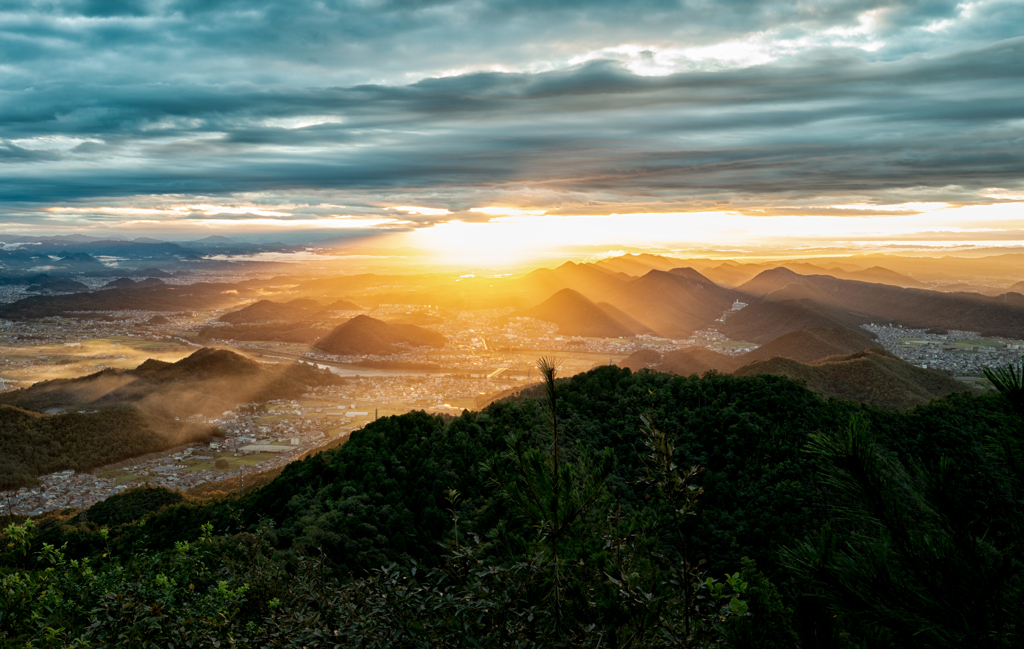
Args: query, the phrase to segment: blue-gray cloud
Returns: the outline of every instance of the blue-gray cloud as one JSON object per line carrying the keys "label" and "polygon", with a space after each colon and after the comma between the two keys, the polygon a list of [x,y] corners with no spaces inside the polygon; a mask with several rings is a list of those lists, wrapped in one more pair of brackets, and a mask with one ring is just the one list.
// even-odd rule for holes
{"label": "blue-gray cloud", "polygon": [[[35,206],[100,203],[158,196],[230,196],[259,192],[268,202],[337,203],[349,214],[379,213],[385,205],[430,204],[469,219],[470,207],[498,203],[531,204],[563,213],[726,208],[798,213],[845,200],[888,203],[922,199],[971,203],[985,187],[1015,188],[1021,183],[1024,40],[1012,32],[1024,21],[1024,6],[1009,1],[968,5],[934,0],[900,3],[855,0],[817,3],[761,2],[401,2],[84,1],[6,3],[0,14],[0,197],[9,215],[31,215]],[[767,41],[766,59],[755,65],[684,52],[677,71],[641,77],[644,53],[621,55],[624,42],[648,46],[659,52],[696,47],[755,48]],[[509,72],[483,71],[497,64]],[[414,219],[425,224],[446,216]]]}

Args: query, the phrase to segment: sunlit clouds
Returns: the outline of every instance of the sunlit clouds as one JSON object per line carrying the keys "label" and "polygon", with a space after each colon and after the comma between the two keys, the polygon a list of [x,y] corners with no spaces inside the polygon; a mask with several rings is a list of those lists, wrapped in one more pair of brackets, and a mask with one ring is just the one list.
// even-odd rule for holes
{"label": "sunlit clouds", "polygon": [[68,233],[186,239],[215,234],[339,246],[379,235],[453,256],[465,254],[494,261],[520,259],[557,246],[884,246],[891,242],[999,241],[1005,246],[1024,245],[1019,215],[1024,198],[1024,94],[1023,6],[1018,2],[832,2],[666,3],[659,0],[581,4],[455,0],[421,3],[250,2],[242,12],[232,3],[146,2],[104,5],[50,5],[13,0],[0,13],[0,232]]}

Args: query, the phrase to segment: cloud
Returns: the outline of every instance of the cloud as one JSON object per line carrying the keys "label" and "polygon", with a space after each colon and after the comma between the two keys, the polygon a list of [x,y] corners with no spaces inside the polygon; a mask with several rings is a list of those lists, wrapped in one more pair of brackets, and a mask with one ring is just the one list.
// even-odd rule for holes
{"label": "cloud", "polygon": [[[500,205],[556,215],[730,210],[751,214],[893,214],[891,206],[912,203],[986,204],[1021,191],[1022,84],[1024,39],[1011,33],[1024,19],[1019,3],[837,1],[820,3],[748,2],[332,2],[68,2],[40,11],[36,2],[6,3],[0,14],[0,181],[1,219],[24,224],[57,218],[47,207],[89,210],[101,206],[164,211],[183,205],[218,205],[258,211],[227,213],[225,219],[288,213],[298,222],[344,214],[392,225],[397,209],[406,228],[501,217],[479,210]],[[118,218],[93,210],[95,219]]]}

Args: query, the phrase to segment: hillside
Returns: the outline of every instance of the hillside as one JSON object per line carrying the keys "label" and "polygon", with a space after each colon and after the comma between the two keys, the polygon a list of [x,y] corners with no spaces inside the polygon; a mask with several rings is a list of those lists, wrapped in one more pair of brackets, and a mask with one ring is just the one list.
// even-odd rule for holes
{"label": "hillside", "polygon": [[562,290],[570,289],[597,303],[604,300],[608,294],[619,289],[632,278],[624,274],[613,272],[592,264],[579,264],[569,261],[554,269],[541,268],[533,271],[521,278],[512,282],[510,290],[521,292],[526,300],[535,304],[548,299]]}
{"label": "hillside", "polygon": [[294,322],[309,319],[314,314],[324,310],[324,305],[314,299],[301,298],[282,303],[264,299],[237,310],[225,314],[220,317],[219,321],[232,324],[253,324],[277,321]]}
{"label": "hillside", "polygon": [[45,415],[6,405],[0,405],[0,489],[30,485],[37,476],[70,469],[85,471],[117,461],[186,443],[207,439],[213,430],[210,426],[149,417],[135,410],[108,410],[92,413],[66,413],[55,415]]}
{"label": "hillside", "polygon": [[133,370],[106,370],[81,378],[44,381],[20,390],[0,393],[0,403],[42,412],[51,408],[86,407],[91,409],[130,408],[168,418],[183,417],[198,413],[213,416],[244,402],[297,397],[312,386],[338,384],[343,381],[340,377],[305,364],[268,367],[228,350],[204,348],[175,363],[149,359]]}
{"label": "hillside", "polygon": [[778,337],[739,357],[741,365],[757,360],[775,357],[782,357],[808,363],[834,356],[842,356],[869,349],[881,350],[876,342],[863,333],[843,327],[817,327],[809,329],[791,332]]}
{"label": "hillside", "polygon": [[754,376],[762,374],[779,375],[804,382],[809,389],[825,397],[857,401],[886,409],[903,410],[929,402],[938,397],[970,390],[966,385],[937,371],[919,368],[884,351],[872,349],[841,357],[835,357],[807,364],[791,359],[778,357],[755,361],[736,370],[733,374],[737,376]]}
{"label": "hillside", "polygon": [[[740,315],[757,306],[774,291],[785,288],[791,284],[810,285],[816,296],[815,301],[829,311],[828,317],[846,325],[876,322],[943,331],[954,329],[976,331],[985,336],[1000,336],[1024,338],[1024,303],[999,296],[989,296],[973,293],[952,293],[840,279],[824,275],[802,276],[783,268],[776,268],[760,274],[737,289],[754,301]],[[728,326],[736,326],[732,320],[741,319],[738,314],[729,320]]]}
{"label": "hillside", "polygon": [[414,325],[402,324],[389,324],[365,315],[359,315],[333,329],[329,334],[316,343],[315,347],[330,354],[343,355],[388,355],[399,350],[398,345],[440,347],[446,343],[446,338],[440,334]]}
{"label": "hillside", "polygon": [[616,291],[608,295],[607,301],[659,335],[671,338],[685,337],[711,323],[729,309],[736,298],[736,294],[715,284],[691,268],[678,268],[670,271],[654,270],[626,284]]}
{"label": "hillside", "polygon": [[620,310],[608,304],[596,304],[575,290],[566,288],[559,291],[537,306],[515,314],[555,323],[560,334],[570,336],[599,337],[605,338],[620,337],[628,337],[644,333],[651,333],[649,329]]}
{"label": "hillside", "polygon": [[649,348],[637,350],[617,365],[635,370],[646,368],[686,376],[694,374],[701,375],[710,370],[727,373],[732,372],[756,360],[780,357],[792,359],[806,363],[837,356],[843,356],[868,349],[882,351],[873,340],[858,332],[844,327],[819,328],[786,333],[745,354],[735,356],[719,353],[703,347],[693,347],[661,353]]}
{"label": "hillside", "polygon": [[219,308],[231,305],[255,291],[229,284],[203,283],[176,285],[141,286],[137,285],[56,296],[31,296],[12,303],[0,305],[0,318],[18,320],[69,315],[79,315],[84,312],[133,310],[167,312],[200,310]]}
{"label": "hillside", "polygon": [[204,326],[197,332],[196,339],[201,342],[217,340],[290,342],[304,344],[311,344],[323,337],[328,330],[311,322],[297,321],[299,322],[270,322],[259,324],[242,324],[230,326]]}
{"label": "hillside", "polygon": [[619,363],[619,367],[627,367],[634,371],[641,369],[649,369],[684,376],[696,375],[701,376],[711,370],[726,373],[730,372],[743,364],[735,357],[720,353],[701,347],[691,347],[685,349],[669,351],[663,354],[648,348],[638,350]]}
{"label": "hillside", "polygon": [[720,329],[729,339],[761,343],[765,343],[788,333],[817,328],[842,328],[855,329],[866,320],[857,317],[838,309],[827,306],[813,300],[812,299],[781,300],[767,299],[755,302],[737,312],[730,315]]}
{"label": "hillside", "polygon": [[[134,489],[86,512],[60,512],[38,519],[31,553],[9,552],[7,570],[33,585],[28,602],[0,620],[0,632],[19,633],[48,599],[43,583],[77,594],[38,627],[83,634],[96,646],[115,645],[121,631],[100,615],[151,615],[163,624],[143,627],[146,638],[209,646],[283,634],[294,646],[321,646],[325,636],[338,646],[393,647],[398,636],[419,647],[493,647],[664,646],[665,628],[678,638],[685,604],[676,538],[685,534],[686,552],[711,581],[693,581],[691,594],[705,596],[737,572],[743,585],[694,621],[716,645],[766,648],[833,647],[836,635],[863,638],[861,600],[906,613],[877,633],[882,647],[1018,646],[1019,633],[1008,623],[997,630],[1008,642],[972,642],[956,612],[969,608],[985,639],[1004,610],[1023,601],[1020,583],[1004,586],[1006,565],[1020,564],[1021,472],[998,443],[1009,409],[996,395],[957,394],[903,413],[821,398],[785,377],[773,375],[684,377],[604,366],[548,385],[525,389],[480,411],[445,417],[418,411],[370,422],[340,446],[290,463],[263,486],[236,497],[199,501]],[[550,536],[535,521],[548,514],[553,473],[560,468],[578,516],[567,520],[556,560]],[[558,567],[566,585],[561,618],[574,633],[566,642],[554,633],[551,573]],[[954,639],[950,642],[890,642],[909,623]],[[65,561],[90,559],[88,572],[66,562],[55,568],[37,559],[41,542],[61,549]],[[553,452],[548,414],[552,405],[562,423],[563,455]],[[630,599],[613,597],[625,579],[646,579]],[[661,499],[653,489],[668,482],[685,497]],[[855,591],[819,591],[821,577]],[[655,636],[649,643],[629,644],[638,628]],[[865,518],[881,497],[886,515]],[[678,523],[680,505],[695,513]],[[543,397],[546,388],[558,394],[551,405]],[[923,547],[913,558],[896,550]],[[211,615],[211,600],[228,613]],[[19,548],[13,527],[7,547]]]}
{"label": "hillside", "polygon": [[30,285],[25,289],[27,292],[46,293],[70,293],[90,290],[88,286],[80,282],[69,279],[59,278],[52,278]]}

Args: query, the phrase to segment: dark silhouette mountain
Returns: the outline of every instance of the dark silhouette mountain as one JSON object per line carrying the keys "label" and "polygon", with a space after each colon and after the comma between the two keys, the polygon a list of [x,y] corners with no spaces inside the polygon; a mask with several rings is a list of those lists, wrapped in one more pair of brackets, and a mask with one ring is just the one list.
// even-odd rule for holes
{"label": "dark silhouette mountain", "polygon": [[[766,296],[791,284],[812,285],[816,302],[829,311],[829,317],[846,325],[872,322],[897,324],[909,327],[945,331],[951,329],[976,331],[986,336],[1024,337],[1024,307],[1013,300],[999,296],[987,296],[974,293],[950,293],[841,279],[823,275],[801,276],[781,267],[763,273],[736,289],[753,299]],[[727,327],[736,327],[734,321],[759,304],[755,303],[729,319]],[[809,324],[791,329],[807,329]],[[761,334],[761,341],[770,338]]]}
{"label": "dark silhouette mountain", "polygon": [[121,277],[105,284],[102,288],[125,288],[129,287],[136,286],[136,282],[128,277]]}
{"label": "dark silhouette mountain", "polygon": [[149,277],[147,278],[136,282],[136,286],[141,287],[148,287],[165,285],[166,283],[162,279],[155,277]]}
{"label": "dark silhouette mountain", "polygon": [[304,321],[294,322],[284,322],[276,321],[253,324],[245,324],[225,326],[212,326],[202,327],[197,334],[197,340],[204,343],[217,340],[250,341],[269,341],[311,344],[323,337],[328,330],[318,326],[313,322]]}
{"label": "dark silhouette mountain", "polygon": [[236,311],[228,313],[220,317],[219,321],[235,324],[247,324],[277,321],[298,321],[308,319],[314,314],[324,309],[321,303],[313,299],[301,298],[284,303],[280,303],[269,300],[261,300]]}
{"label": "dark silhouette mountain", "polygon": [[164,316],[160,315],[156,315],[149,318],[146,322],[146,324],[153,325],[158,325],[167,324],[171,322],[169,319]]}
{"label": "dark silhouette mountain", "polygon": [[440,347],[445,344],[446,338],[440,334],[414,325],[402,324],[389,324],[365,315],[359,315],[336,327],[314,346],[330,354],[343,355],[389,355],[400,350],[399,345]]}
{"label": "dark silhouette mountain", "polygon": [[517,314],[523,316],[535,318],[557,324],[561,335],[593,337],[628,337],[643,333],[650,333],[649,329],[625,313],[609,304],[596,304],[575,290],[566,288],[559,291],[539,305]]}
{"label": "dark silhouette mountain", "polygon": [[88,291],[89,287],[83,283],[68,279],[58,278],[53,278],[28,286],[25,290],[31,292],[40,292],[67,293],[84,291]]}
{"label": "dark silhouette mountain", "polygon": [[322,318],[335,312],[344,311],[360,311],[364,308],[348,300],[341,299],[335,301],[323,308],[323,310],[314,316],[317,318]]}
{"label": "dark silhouette mountain", "polygon": [[739,357],[741,364],[774,357],[784,357],[807,363],[835,356],[842,356],[869,349],[880,350],[878,344],[864,334],[845,327],[818,327],[810,329],[790,332],[772,340],[758,348]]}
{"label": "dark silhouette mountain", "polygon": [[238,302],[239,296],[253,295],[254,291],[227,284],[196,283],[187,285],[133,286],[55,296],[31,296],[13,303],[0,305],[0,318],[17,320],[79,314],[85,312],[133,310],[167,312],[191,311],[219,308]]}
{"label": "dark silhouette mountain", "polygon": [[720,317],[732,305],[737,293],[719,286],[691,268],[678,268],[670,271],[654,270],[624,285],[608,297],[608,302],[625,312],[660,336],[675,338],[688,336],[694,331],[705,327]]}
{"label": "dark silhouette mountain", "polygon": [[849,399],[889,409],[906,409],[952,393],[969,390],[966,385],[937,371],[917,367],[886,352],[872,349],[845,356],[826,359],[807,364],[791,359],[779,357],[755,361],[734,371],[735,376],[749,376],[761,374],[780,375],[805,382],[807,387],[827,398]]}
{"label": "dark silhouette mountain", "polygon": [[217,415],[239,403],[297,397],[313,386],[342,383],[340,377],[306,364],[270,365],[269,367],[228,350],[203,348],[174,364],[150,358],[133,370],[106,370],[81,378],[44,381],[21,390],[0,393],[0,403],[41,411],[56,407],[131,408],[164,417],[186,416],[197,413]]}

